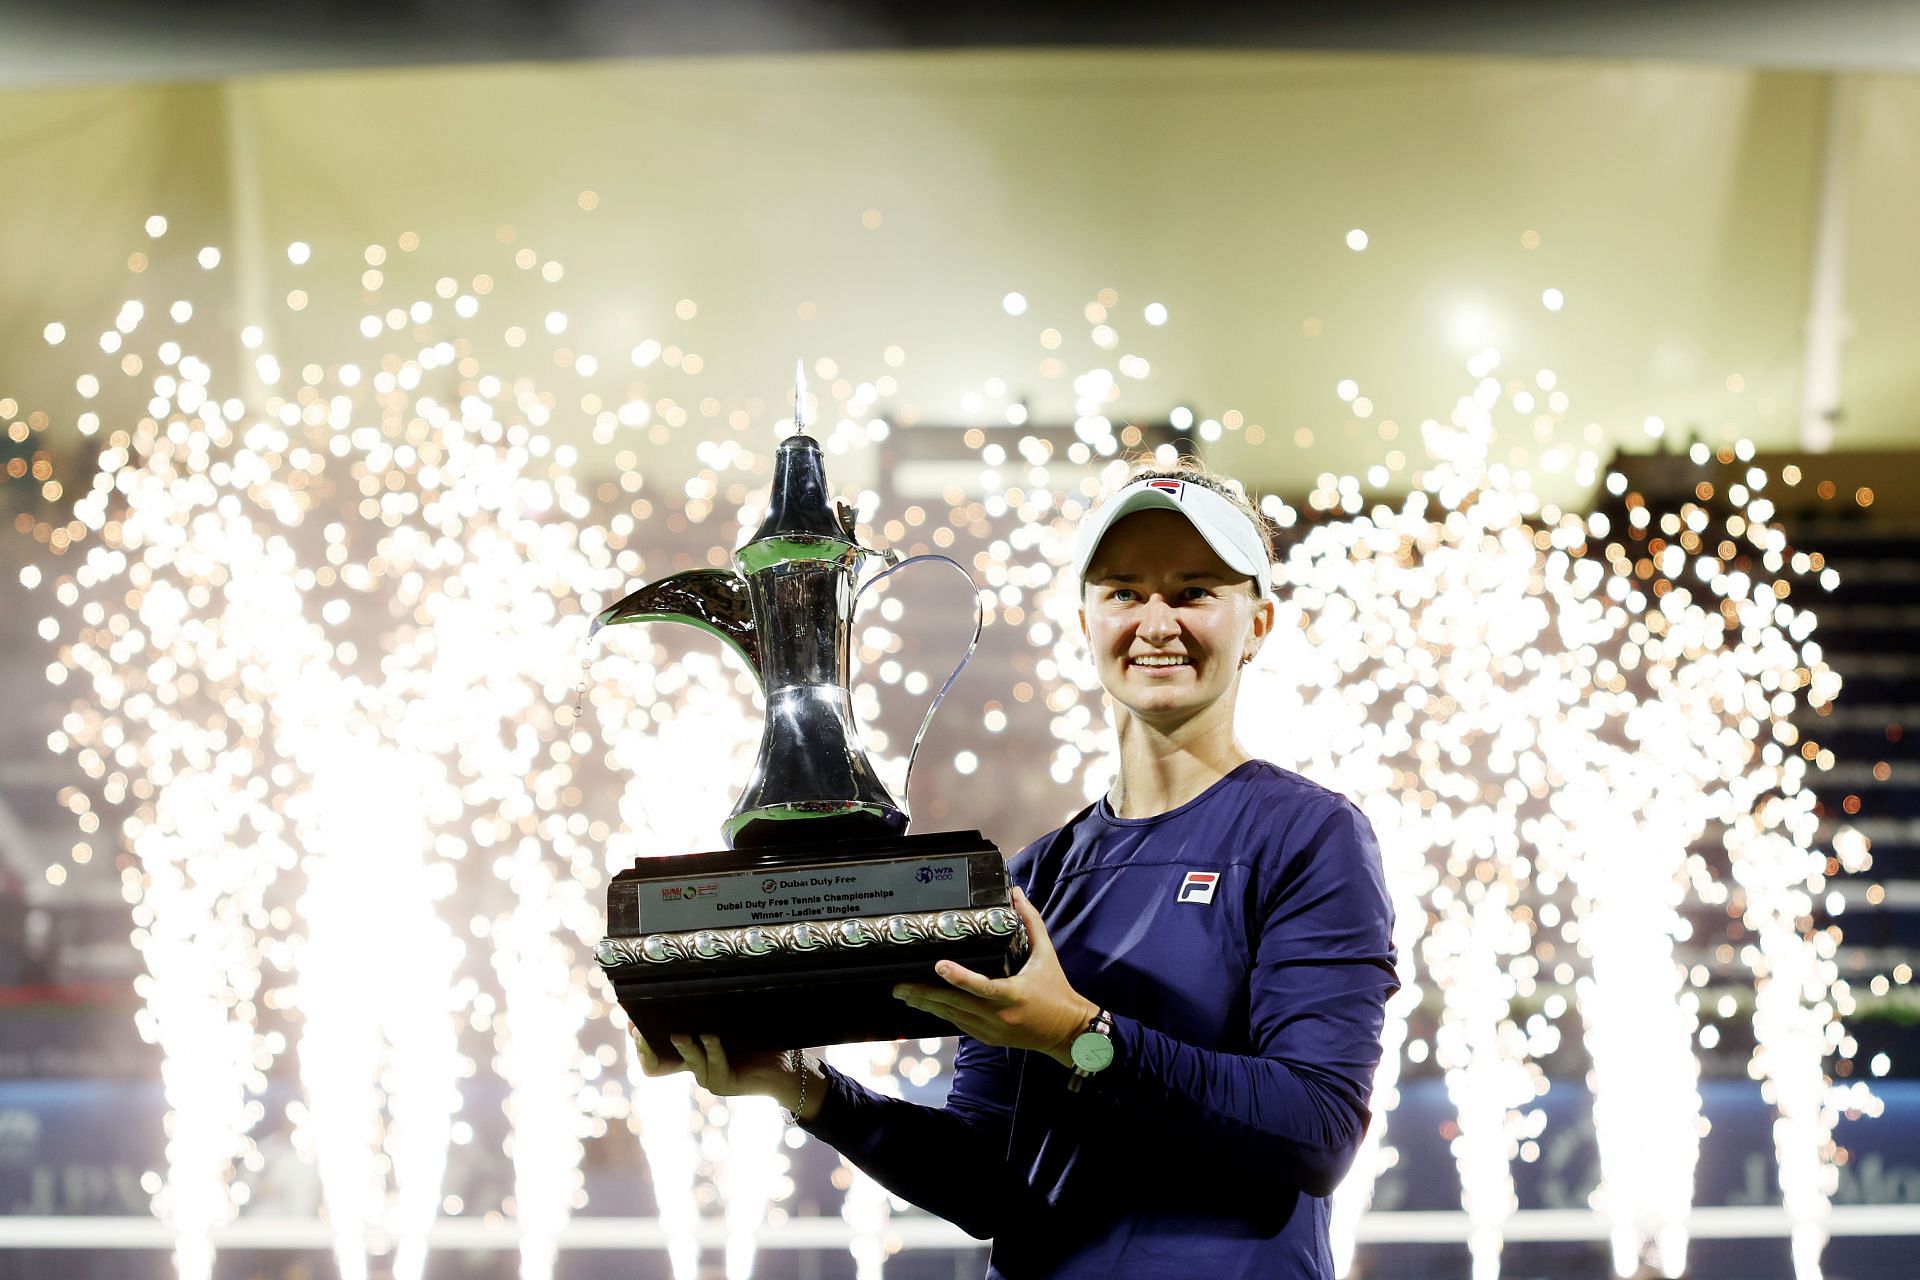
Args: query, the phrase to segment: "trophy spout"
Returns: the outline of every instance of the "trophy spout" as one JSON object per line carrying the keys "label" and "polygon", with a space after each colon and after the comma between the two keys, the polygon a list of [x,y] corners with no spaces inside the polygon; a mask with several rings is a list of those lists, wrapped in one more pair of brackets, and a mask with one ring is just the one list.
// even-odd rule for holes
{"label": "trophy spout", "polygon": [[740,654],[757,680],[761,679],[758,630],[755,625],[751,598],[745,578],[728,570],[707,569],[682,572],[643,586],[594,617],[587,636],[590,641],[605,626],[636,622],[678,622],[694,626],[722,638]]}

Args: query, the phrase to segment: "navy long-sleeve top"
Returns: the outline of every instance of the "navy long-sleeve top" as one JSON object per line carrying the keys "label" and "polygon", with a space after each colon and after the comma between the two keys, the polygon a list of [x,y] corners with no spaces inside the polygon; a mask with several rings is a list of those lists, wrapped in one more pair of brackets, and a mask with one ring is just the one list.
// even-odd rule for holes
{"label": "navy long-sleeve top", "polygon": [[1017,854],[1008,870],[1040,911],[1073,988],[1113,1014],[1116,1059],[1075,1093],[1065,1088],[1071,1072],[1043,1054],[998,1048],[961,1037],[948,1100],[937,1108],[885,1097],[828,1068],[828,1093],[809,1129],[895,1193],[993,1243],[989,1280],[1194,1276],[1226,1280],[1332,1276],[1326,1200],[1351,1163],[1366,1126],[1386,1001],[1396,987],[1391,910],[1371,826],[1348,800],[1266,761],[1247,761],[1186,805],[1149,818],[1117,818],[1103,800]]}

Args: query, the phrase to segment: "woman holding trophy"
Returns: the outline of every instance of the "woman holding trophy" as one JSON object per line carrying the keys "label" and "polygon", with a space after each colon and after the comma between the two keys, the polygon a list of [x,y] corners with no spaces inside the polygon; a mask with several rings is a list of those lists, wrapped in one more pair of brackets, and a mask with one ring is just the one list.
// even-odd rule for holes
{"label": "woman holding trophy", "polygon": [[1240,749],[1233,730],[1240,676],[1273,627],[1270,536],[1251,505],[1219,477],[1186,463],[1176,469],[1140,470],[1082,520],[1076,560],[1084,632],[1118,725],[1119,771],[1105,796],[1013,858],[1008,869],[1032,951],[1018,973],[996,979],[941,960],[936,983],[902,983],[895,997],[946,1020],[961,1034],[949,1097],[938,1109],[879,1095],[802,1052],[729,1056],[716,1037],[674,1036],[672,1046],[639,1045],[648,1075],[686,1069],[713,1094],[767,1094],[891,1191],[993,1243],[989,1277],[1161,1277],[1181,1271],[1219,1279],[1332,1276],[1327,1199],[1352,1161],[1366,1127],[1386,1001],[1396,986],[1391,912],[1370,825],[1348,800]]}

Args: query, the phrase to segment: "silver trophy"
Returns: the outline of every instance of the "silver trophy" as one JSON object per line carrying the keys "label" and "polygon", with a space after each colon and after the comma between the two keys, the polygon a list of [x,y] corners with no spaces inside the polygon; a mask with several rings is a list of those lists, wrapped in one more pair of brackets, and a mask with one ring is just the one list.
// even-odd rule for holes
{"label": "silver trophy", "polygon": [[[831,500],[820,444],[804,431],[805,382],[801,371],[795,393],[795,433],[778,446],[767,514],[758,530],[734,555],[734,568],[686,571],[641,587],[595,617],[589,637],[607,626],[635,622],[685,622],[717,635],[740,652],[765,692],[766,715],[755,766],[722,831],[726,849],[639,860],[609,885],[609,931],[596,952],[625,1011],[655,1045],[672,1033],[716,1032],[730,1049],[749,1050],[952,1033],[946,1023],[894,1001],[889,989],[900,980],[933,981],[933,964],[944,957],[994,975],[1011,972],[1026,954],[1026,934],[1010,904],[1004,858],[978,831],[909,835],[906,806],[885,787],[862,745],[848,684],[852,621],[861,592],[915,562],[939,560],[961,572],[978,607],[970,575],[945,556],[898,557],[860,544],[851,510]],[[934,713],[973,651],[973,642],[928,708],[909,754],[908,775]],[[862,584],[863,568],[884,566]]]}

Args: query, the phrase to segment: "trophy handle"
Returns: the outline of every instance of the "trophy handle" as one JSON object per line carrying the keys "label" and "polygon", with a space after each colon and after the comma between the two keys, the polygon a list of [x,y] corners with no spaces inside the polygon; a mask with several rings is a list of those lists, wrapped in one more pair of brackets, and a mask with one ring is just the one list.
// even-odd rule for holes
{"label": "trophy handle", "polygon": [[871,587],[900,570],[919,562],[941,562],[950,566],[968,582],[975,613],[972,635],[963,655],[930,702],[912,743],[900,798],[903,806],[911,804],[909,798],[911,776],[918,751],[935,714],[947,694],[973,656],[982,632],[984,613],[978,586],[966,569],[956,561],[943,555],[927,554],[900,559],[896,552],[886,552],[890,560],[889,566],[870,578],[856,590],[849,616],[856,616],[860,599]]}

